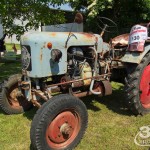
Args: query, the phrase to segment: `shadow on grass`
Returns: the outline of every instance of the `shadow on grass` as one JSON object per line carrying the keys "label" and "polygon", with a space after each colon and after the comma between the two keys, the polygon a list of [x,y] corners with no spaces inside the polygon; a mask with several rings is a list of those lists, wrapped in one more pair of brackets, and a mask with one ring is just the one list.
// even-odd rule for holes
{"label": "shadow on grass", "polygon": [[125,102],[125,98],[123,88],[121,87],[120,89],[114,90],[113,88],[113,93],[111,95],[103,97],[100,98],[99,102],[102,104],[106,105],[106,107],[110,110],[111,110],[116,113],[119,114],[129,116],[133,115],[133,114],[128,108]]}
{"label": "shadow on grass", "polygon": [[30,150],[35,150],[32,145],[31,143],[30,146]]}
{"label": "shadow on grass", "polygon": [[30,110],[25,112],[23,115],[25,117],[29,120],[33,120],[34,115],[35,115],[38,108],[34,107]]}
{"label": "shadow on grass", "polygon": [[81,99],[85,104],[88,110],[98,111],[102,110],[100,108],[94,105],[93,100],[95,100],[102,104],[103,104],[110,110],[118,114],[124,115],[126,116],[130,116],[134,114],[127,108],[126,102],[125,104],[125,99],[124,94],[123,87],[118,88],[120,89],[113,89],[113,93],[111,95],[107,96],[100,97],[93,95],[85,97]]}
{"label": "shadow on grass", "polygon": [[0,63],[0,82],[9,77],[10,75],[15,74],[21,73],[21,63],[19,62],[8,62],[6,63]]}
{"label": "shadow on grass", "polygon": [[4,111],[0,109],[0,114],[2,114],[6,115],[6,113]]}
{"label": "shadow on grass", "polygon": [[[23,113],[23,116],[27,118],[28,120],[32,120],[37,110],[36,106],[35,108],[34,106],[32,109],[27,111]],[[0,109],[0,114],[8,115],[4,112],[4,111]],[[16,113],[16,115],[17,115],[17,114]]]}
{"label": "shadow on grass", "polygon": [[83,101],[86,106],[88,110],[99,111],[101,110],[99,107],[95,106],[93,100],[99,99],[98,98],[98,97],[94,95],[90,95],[92,96],[87,96],[80,99],[83,100]]}

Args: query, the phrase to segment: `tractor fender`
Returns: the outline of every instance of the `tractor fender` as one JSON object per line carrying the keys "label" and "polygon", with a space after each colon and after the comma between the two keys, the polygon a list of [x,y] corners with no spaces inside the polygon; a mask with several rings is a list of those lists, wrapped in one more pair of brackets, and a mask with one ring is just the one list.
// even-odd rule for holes
{"label": "tractor fender", "polygon": [[130,51],[126,52],[126,53],[121,59],[122,62],[127,63],[125,62],[130,63],[134,63],[139,64],[142,60],[145,55],[150,51],[150,44],[148,45],[146,45],[143,52],[134,52],[132,51],[128,52]]}

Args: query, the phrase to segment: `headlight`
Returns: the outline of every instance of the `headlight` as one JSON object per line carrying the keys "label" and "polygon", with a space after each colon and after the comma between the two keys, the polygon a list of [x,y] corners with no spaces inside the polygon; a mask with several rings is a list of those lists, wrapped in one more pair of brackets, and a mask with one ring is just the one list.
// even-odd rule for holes
{"label": "headlight", "polygon": [[22,54],[21,58],[22,62],[22,68],[24,69],[28,69],[28,68],[30,64],[31,58],[30,54],[28,50],[25,46],[22,46],[21,54]]}
{"label": "headlight", "polygon": [[51,52],[51,59],[55,62],[59,62],[59,61],[62,56],[62,52],[61,51],[57,49],[53,49]]}

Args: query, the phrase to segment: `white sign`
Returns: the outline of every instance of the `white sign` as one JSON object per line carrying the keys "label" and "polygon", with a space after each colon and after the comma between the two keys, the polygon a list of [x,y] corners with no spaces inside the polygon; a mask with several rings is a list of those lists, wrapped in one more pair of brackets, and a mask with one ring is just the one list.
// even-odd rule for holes
{"label": "white sign", "polygon": [[147,28],[143,26],[139,25],[136,25],[132,27],[129,38],[129,44],[131,44],[137,42],[142,42],[146,40],[147,40],[148,36]]}

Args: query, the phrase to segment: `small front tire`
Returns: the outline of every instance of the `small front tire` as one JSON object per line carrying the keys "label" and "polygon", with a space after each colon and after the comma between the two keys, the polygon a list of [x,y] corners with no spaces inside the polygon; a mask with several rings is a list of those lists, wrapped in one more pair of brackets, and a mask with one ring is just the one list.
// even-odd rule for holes
{"label": "small front tire", "polygon": [[41,150],[70,150],[74,148],[79,142],[83,136],[87,127],[88,120],[88,116],[86,108],[83,102],[81,101],[77,98],[73,96],[65,94],[61,94],[63,95],[56,96],[52,98],[47,102],[39,109],[32,122],[30,133],[31,142],[34,149]]}

